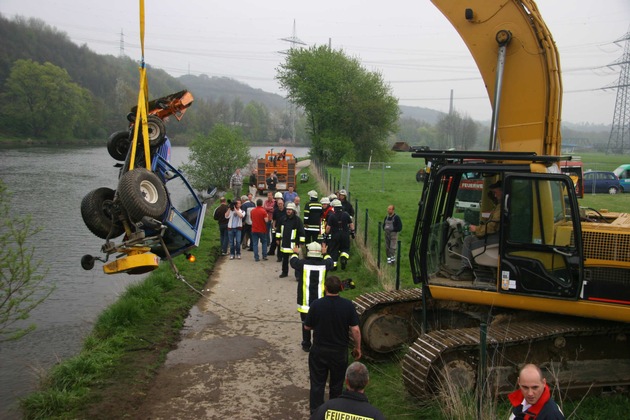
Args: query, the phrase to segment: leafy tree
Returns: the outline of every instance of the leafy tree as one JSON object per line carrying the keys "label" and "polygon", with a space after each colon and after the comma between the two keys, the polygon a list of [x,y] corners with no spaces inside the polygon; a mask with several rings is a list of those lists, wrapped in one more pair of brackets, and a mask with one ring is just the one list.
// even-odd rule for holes
{"label": "leafy tree", "polygon": [[[358,60],[347,56],[343,51],[336,51],[324,46],[305,49],[291,49],[285,62],[279,68],[276,76],[282,88],[287,90],[289,99],[305,109],[313,144],[312,154],[335,165],[343,160],[368,160],[371,154],[375,159],[387,159],[389,152],[387,142],[388,135],[395,131],[399,112],[397,99],[392,96],[390,87],[385,84],[380,73],[369,72],[362,68]],[[345,154],[338,155],[339,150]],[[336,142],[347,143],[341,145]]]}
{"label": "leafy tree", "polygon": [[16,340],[35,329],[35,325],[24,326],[21,321],[28,319],[30,312],[47,298],[54,291],[54,286],[45,282],[45,274],[40,274],[41,262],[34,259],[34,249],[26,243],[39,231],[32,226],[30,217],[16,217],[12,215],[8,204],[9,194],[4,184],[0,179],[0,342],[12,340]]}
{"label": "leafy tree", "polygon": [[243,113],[243,121],[244,125],[243,130],[246,137],[248,138],[250,142],[263,142],[269,140],[270,122],[269,110],[262,104],[255,101],[250,101],[245,107]]}
{"label": "leafy tree", "polygon": [[462,150],[469,150],[474,148],[477,141],[478,131],[478,125],[468,116],[462,117],[456,110],[451,113],[444,116],[439,119],[436,125],[438,136],[441,142],[440,147],[447,148],[451,147]]}
{"label": "leafy tree", "polygon": [[189,163],[182,165],[182,169],[186,174],[193,187],[197,189],[205,189],[212,185],[224,190],[228,188],[230,178],[235,169],[244,167],[250,161],[249,146],[238,128],[229,127],[223,124],[216,124],[207,136],[199,135],[190,143],[189,158]]}
{"label": "leafy tree", "polygon": [[42,65],[29,60],[17,60],[13,65],[10,74],[5,83],[4,93],[1,98],[4,105],[0,114],[4,125],[8,130],[17,134],[31,136],[36,138],[65,139],[75,137],[75,130],[80,131],[80,124],[89,120],[92,103],[92,96],[89,91],[72,82],[67,71],[48,62]]}

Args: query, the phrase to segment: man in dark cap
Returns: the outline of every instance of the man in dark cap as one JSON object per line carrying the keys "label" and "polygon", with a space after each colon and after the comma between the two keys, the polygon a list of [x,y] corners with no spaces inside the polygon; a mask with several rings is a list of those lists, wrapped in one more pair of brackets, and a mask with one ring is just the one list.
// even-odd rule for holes
{"label": "man in dark cap", "polygon": [[472,233],[464,239],[462,249],[461,269],[453,276],[454,280],[468,281],[474,279],[474,274],[472,265],[473,257],[472,253],[474,249],[498,243],[499,239],[499,232],[501,216],[502,184],[500,180],[488,186],[495,202],[495,206],[486,220],[481,222],[480,225],[469,225],[469,231]]}

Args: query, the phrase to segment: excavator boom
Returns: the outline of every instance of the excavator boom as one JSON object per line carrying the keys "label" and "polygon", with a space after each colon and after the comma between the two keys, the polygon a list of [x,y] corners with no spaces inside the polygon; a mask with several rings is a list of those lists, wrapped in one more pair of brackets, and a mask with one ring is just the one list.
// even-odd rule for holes
{"label": "excavator boom", "polygon": [[[493,108],[498,114],[497,129],[499,151],[527,151],[542,155],[560,156],[561,150],[560,121],[561,116],[562,88],[559,58],[555,43],[534,2],[529,0],[507,0],[499,1],[477,0],[460,1],[446,0],[431,0],[453,25],[469,49],[480,71]],[[504,73],[508,76],[503,78],[499,98],[500,102],[496,101],[499,43],[506,42],[506,30],[510,37],[506,52]],[[501,105],[496,109],[497,102]]]}

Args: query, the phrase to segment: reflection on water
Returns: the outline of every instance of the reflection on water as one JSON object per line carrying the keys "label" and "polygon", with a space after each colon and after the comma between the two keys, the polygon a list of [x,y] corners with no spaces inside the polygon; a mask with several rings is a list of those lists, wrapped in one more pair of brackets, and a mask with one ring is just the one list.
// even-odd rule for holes
{"label": "reflection on water", "polygon": [[[76,354],[80,349],[83,338],[90,332],[96,316],[122,293],[129,284],[136,282],[144,276],[115,275],[106,277],[98,263],[92,271],[84,271],[80,266],[80,257],[85,254],[98,255],[103,241],[90,233],[83,223],[80,212],[81,199],[90,191],[100,187],[116,188],[118,171],[105,148],[75,148],[44,147],[38,148],[0,150],[0,177],[12,193],[11,210],[20,215],[32,214],[33,225],[43,229],[32,240],[36,256],[47,270],[46,281],[57,285],[56,290],[45,302],[33,311],[28,322],[37,324],[37,330],[17,342],[0,344],[0,419],[21,418],[14,409],[17,399],[36,388],[38,374],[46,370],[58,361]],[[175,167],[188,160],[188,148],[174,146],[171,160]],[[307,155],[308,148],[289,149],[298,157]],[[252,156],[264,155],[267,148],[260,147],[251,149]]]}

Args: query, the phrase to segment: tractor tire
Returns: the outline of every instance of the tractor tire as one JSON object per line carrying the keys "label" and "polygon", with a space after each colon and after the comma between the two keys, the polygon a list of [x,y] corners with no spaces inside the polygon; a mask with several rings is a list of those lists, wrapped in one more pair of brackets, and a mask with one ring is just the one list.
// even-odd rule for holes
{"label": "tractor tire", "polygon": [[145,216],[156,219],[161,220],[162,216],[167,209],[168,201],[166,189],[159,177],[154,173],[144,168],[139,167],[123,174],[119,181],[118,188],[118,195],[121,203],[133,223],[138,222]]}
{"label": "tractor tire", "polygon": [[109,138],[107,142],[107,149],[109,153],[112,158],[118,161],[125,161],[127,155],[131,144],[130,132],[126,130],[124,131],[118,131],[112,134]]}
{"label": "tractor tire", "polygon": [[106,239],[116,238],[124,233],[124,229],[120,223],[113,220],[113,215],[111,209],[114,198],[115,191],[109,188],[101,187],[88,193],[83,199],[81,203],[81,214],[84,222],[90,231],[99,238]]}
{"label": "tractor tire", "polygon": [[[149,115],[147,118],[147,124],[149,141],[149,145],[151,149],[157,148],[165,142],[166,138],[166,129],[163,121],[158,117],[154,115]],[[138,138],[141,139],[142,137],[142,126],[139,126],[139,131]]]}

